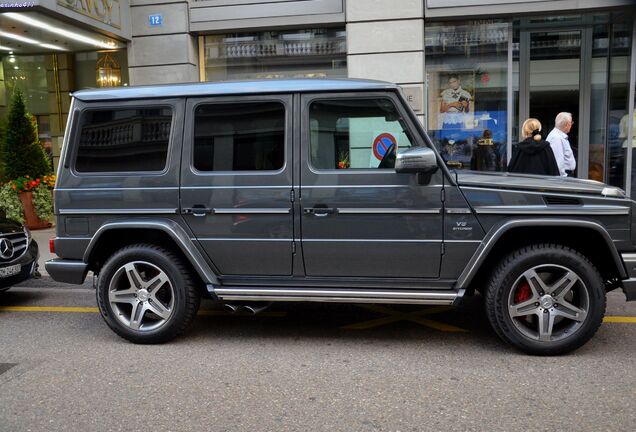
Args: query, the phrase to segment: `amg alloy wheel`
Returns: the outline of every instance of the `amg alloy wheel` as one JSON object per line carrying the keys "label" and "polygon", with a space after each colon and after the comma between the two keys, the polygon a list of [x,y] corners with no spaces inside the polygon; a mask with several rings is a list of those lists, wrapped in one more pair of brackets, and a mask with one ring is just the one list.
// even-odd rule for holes
{"label": "amg alloy wheel", "polygon": [[97,289],[97,298],[100,311],[108,326],[122,337],[136,343],[158,343],[170,340],[185,330],[192,322],[198,310],[200,299],[190,270],[174,252],[158,246],[149,244],[138,244],[123,248],[110,257],[100,271]]}
{"label": "amg alloy wheel", "polygon": [[547,341],[558,341],[571,336],[580,329],[588,314],[590,305],[588,291],[580,277],[572,270],[562,266],[554,265],[540,265],[531,268],[522,274],[515,282],[508,296],[508,313],[518,331],[532,340]]}
{"label": "amg alloy wheel", "polygon": [[495,270],[486,291],[486,304],[488,317],[492,327],[503,340],[530,354],[545,355],[554,355],[566,353],[580,347],[592,337],[600,326],[606,307],[605,287],[599,273],[591,262],[579,252],[561,245],[540,244],[525,247],[508,255]]}
{"label": "amg alloy wheel", "polygon": [[159,328],[167,322],[173,311],[175,295],[173,286],[165,272],[153,264],[143,261],[134,261],[123,265],[116,271],[109,284],[108,294],[110,307],[117,319],[124,325],[134,330],[149,331]]}

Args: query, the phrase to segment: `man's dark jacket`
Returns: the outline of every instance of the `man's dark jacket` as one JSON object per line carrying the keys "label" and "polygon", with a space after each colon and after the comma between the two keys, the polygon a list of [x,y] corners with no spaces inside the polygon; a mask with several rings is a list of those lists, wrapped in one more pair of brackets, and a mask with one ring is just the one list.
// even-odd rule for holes
{"label": "man's dark jacket", "polygon": [[559,176],[559,171],[554,154],[548,142],[544,140],[536,141],[530,137],[516,145],[513,149],[512,158],[508,166],[508,171],[517,173]]}

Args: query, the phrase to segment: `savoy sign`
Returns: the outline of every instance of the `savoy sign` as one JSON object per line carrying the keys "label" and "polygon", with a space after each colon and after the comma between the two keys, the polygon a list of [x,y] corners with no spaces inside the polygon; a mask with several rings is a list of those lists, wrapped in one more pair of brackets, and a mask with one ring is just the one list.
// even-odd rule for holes
{"label": "savoy sign", "polygon": [[120,4],[118,0],[58,0],[58,4],[84,15],[116,28],[121,28]]}

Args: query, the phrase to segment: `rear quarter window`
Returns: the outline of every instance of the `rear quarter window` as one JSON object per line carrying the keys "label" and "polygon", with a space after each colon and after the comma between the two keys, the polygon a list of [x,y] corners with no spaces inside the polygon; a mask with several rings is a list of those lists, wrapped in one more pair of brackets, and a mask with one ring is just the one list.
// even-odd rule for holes
{"label": "rear quarter window", "polygon": [[75,164],[75,171],[82,173],[125,172],[155,172],[164,170],[166,165],[172,122],[173,113],[171,107],[149,107],[143,108],[90,109],[83,112],[80,121],[80,131],[79,142]]}

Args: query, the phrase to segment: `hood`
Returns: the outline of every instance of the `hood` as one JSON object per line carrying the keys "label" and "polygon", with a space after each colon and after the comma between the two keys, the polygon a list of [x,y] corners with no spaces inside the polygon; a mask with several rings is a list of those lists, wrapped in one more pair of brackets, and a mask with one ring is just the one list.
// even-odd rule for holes
{"label": "hood", "polygon": [[517,151],[524,154],[533,155],[543,151],[546,147],[550,146],[549,142],[545,141],[536,141],[532,139],[528,139],[519,143],[516,147]]}
{"label": "hood", "polygon": [[624,193],[621,189],[607,185],[603,183],[592,180],[579,179],[568,177],[546,176],[500,172],[456,171],[458,184],[461,186],[479,187],[501,189],[545,191],[568,193],[579,193],[595,195],[604,195],[616,197],[624,197]]}
{"label": "hood", "polygon": [[0,234],[4,234],[17,232],[21,232],[24,230],[23,229],[22,225],[14,221],[5,218],[0,215]]}

